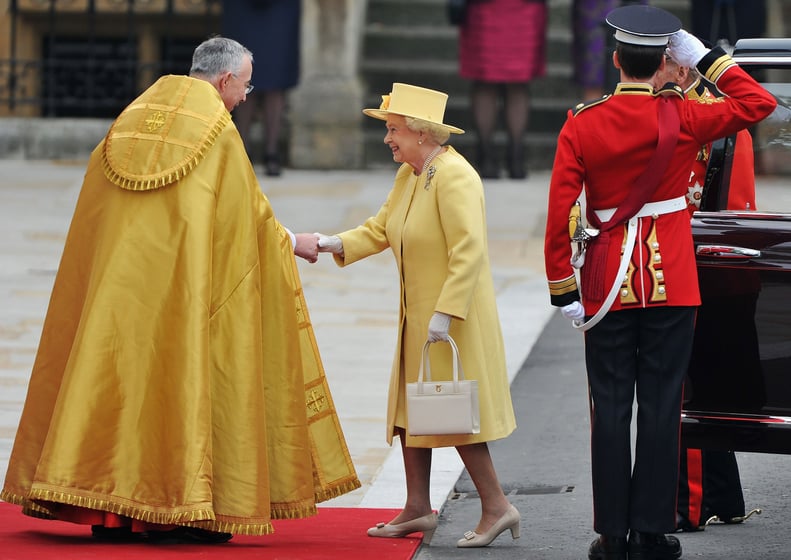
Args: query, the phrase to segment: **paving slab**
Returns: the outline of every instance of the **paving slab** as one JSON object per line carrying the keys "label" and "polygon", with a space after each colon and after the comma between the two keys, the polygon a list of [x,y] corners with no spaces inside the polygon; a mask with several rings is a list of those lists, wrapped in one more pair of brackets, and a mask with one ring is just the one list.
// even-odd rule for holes
{"label": "paving slab", "polygon": [[[330,506],[402,507],[405,496],[400,448],[385,443],[386,393],[395,344],[399,296],[398,276],[389,250],[340,270],[326,254],[315,265],[299,260],[300,272],[314,328],[338,412],[362,488],[326,503]],[[61,161],[0,160],[0,308],[0,452],[0,476],[4,476],[53,282],[85,168],[85,160]],[[498,180],[485,182],[489,244],[499,311],[505,339],[509,375],[513,379],[550,314],[541,254],[548,174],[542,172],[525,181]],[[310,171],[286,169],[281,178],[259,177],[262,190],[267,194],[280,221],[294,231],[333,233],[355,226],[376,213],[391,188],[396,168],[364,171]],[[463,468],[454,449],[436,450],[432,478],[432,505],[441,508]]]}

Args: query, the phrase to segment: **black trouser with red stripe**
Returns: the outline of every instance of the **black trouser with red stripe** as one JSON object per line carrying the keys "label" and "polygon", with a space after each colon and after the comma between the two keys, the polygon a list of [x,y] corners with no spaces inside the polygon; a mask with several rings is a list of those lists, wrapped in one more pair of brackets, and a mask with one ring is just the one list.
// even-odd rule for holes
{"label": "black trouser with red stripe", "polygon": [[[626,536],[630,529],[655,534],[675,531],[680,419],[683,381],[687,371],[694,331],[695,307],[654,307],[610,312],[595,326],[585,333],[586,362],[591,401],[591,448],[594,515],[594,529],[597,533],[615,537]],[[631,458],[631,419],[635,393],[637,398],[637,439],[633,469]]]}
{"label": "black trouser with red stripe", "polygon": [[736,456],[733,452],[695,449],[683,449],[681,454],[678,493],[678,528],[684,530],[695,530],[704,525],[709,518],[715,515],[723,522],[730,522],[733,518],[744,517],[745,507]]}

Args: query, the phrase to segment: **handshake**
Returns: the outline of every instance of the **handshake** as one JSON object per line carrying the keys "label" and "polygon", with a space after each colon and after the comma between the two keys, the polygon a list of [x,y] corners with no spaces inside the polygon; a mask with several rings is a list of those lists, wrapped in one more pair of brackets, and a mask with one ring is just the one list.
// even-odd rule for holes
{"label": "handshake", "polygon": [[294,251],[295,255],[302,258],[311,263],[315,263],[318,259],[318,253],[326,252],[343,255],[343,244],[341,239],[337,236],[329,236],[318,233],[300,233],[294,235]]}
{"label": "handshake", "polygon": [[[301,233],[292,235],[295,254],[311,263],[315,263],[318,259],[318,253],[327,252],[340,255],[344,253],[342,240],[337,235],[329,236],[318,233]],[[428,326],[428,338],[429,342],[445,341],[449,340],[449,329],[452,317],[448,314],[434,311]]]}

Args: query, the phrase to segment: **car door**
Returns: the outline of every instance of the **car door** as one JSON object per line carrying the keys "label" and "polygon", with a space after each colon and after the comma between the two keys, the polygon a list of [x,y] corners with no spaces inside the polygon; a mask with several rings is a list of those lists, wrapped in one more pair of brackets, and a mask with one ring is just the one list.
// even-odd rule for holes
{"label": "car door", "polygon": [[[686,446],[730,450],[791,453],[791,111],[788,103],[791,98],[791,57],[778,61],[776,39],[772,41],[771,58],[757,58],[755,42],[740,54],[738,42],[734,58],[746,68],[752,67],[779,101],[778,109],[752,131],[754,151],[756,209],[727,210],[730,189],[742,188],[740,175],[733,173],[735,142],[733,137],[720,140],[712,146],[700,210],[692,216],[692,225],[702,303],[697,316],[692,356],[685,391],[682,421],[682,436]],[[784,40],[782,47],[791,56],[791,42]]]}

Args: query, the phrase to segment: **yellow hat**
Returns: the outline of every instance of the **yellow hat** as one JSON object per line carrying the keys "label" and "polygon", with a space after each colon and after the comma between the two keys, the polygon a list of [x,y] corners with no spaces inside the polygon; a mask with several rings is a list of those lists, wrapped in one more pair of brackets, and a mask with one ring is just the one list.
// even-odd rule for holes
{"label": "yellow hat", "polygon": [[448,95],[442,92],[416,86],[400,83],[393,83],[391,94],[382,96],[383,101],[378,110],[370,108],[362,110],[364,114],[382,120],[387,120],[388,114],[394,114],[416,118],[445,128],[452,133],[465,133],[462,129],[443,123],[443,119]]}

